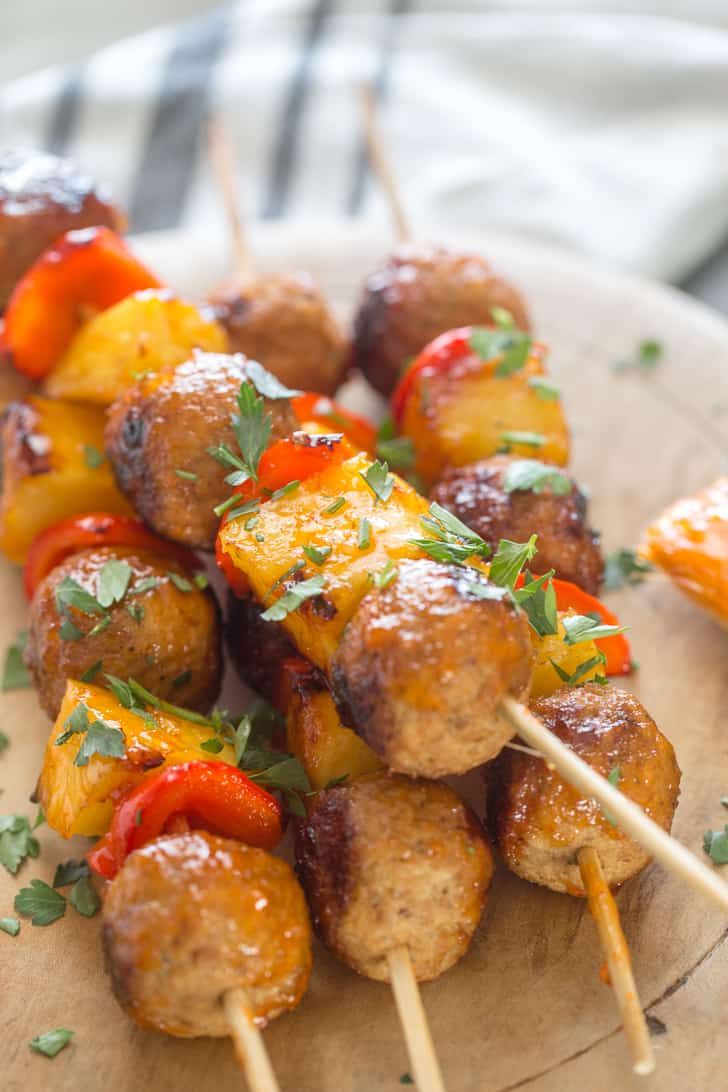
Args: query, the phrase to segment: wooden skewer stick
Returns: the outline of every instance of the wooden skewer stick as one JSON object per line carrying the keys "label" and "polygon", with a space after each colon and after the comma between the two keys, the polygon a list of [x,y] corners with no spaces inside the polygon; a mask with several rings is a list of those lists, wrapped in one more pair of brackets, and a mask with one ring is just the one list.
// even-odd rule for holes
{"label": "wooden skewer stick", "polygon": [[215,176],[224,201],[232,242],[234,269],[237,276],[241,281],[248,281],[255,273],[255,264],[242,217],[235,160],[229,135],[218,117],[211,117],[208,127],[208,138],[209,152]]}
{"label": "wooden skewer stick", "polygon": [[241,988],[234,988],[223,995],[223,1003],[236,1053],[244,1071],[250,1092],[281,1092],[272,1067],[262,1035],[253,1018],[253,1014],[246,992]]}
{"label": "wooden skewer stick", "polygon": [[544,726],[525,706],[511,698],[504,698],[499,709],[511,722],[520,736],[543,755],[571,785],[585,796],[596,800],[617,824],[668,870],[673,872],[693,888],[722,909],[728,912],[728,884],[685,847],[654,822],[631,800],[612,785]]}
{"label": "wooden skewer stick", "polygon": [[408,948],[402,944],[388,952],[388,962],[392,988],[407,1047],[415,1082],[420,1092],[445,1092],[445,1087],[431,1037],[417,982],[413,970]]}
{"label": "wooden skewer stick", "polygon": [[390,163],[376,118],[376,97],[370,84],[366,83],[360,87],[359,93],[361,108],[362,124],[370,163],[385,193],[394,224],[396,237],[401,242],[408,242],[412,237],[411,228],[404,210],[397,181]]}
{"label": "wooden skewer stick", "polygon": [[622,927],[618,907],[606,882],[598,854],[593,847],[583,847],[578,854],[578,862],[591,913],[597,926],[608,967],[612,986],[622,1018],[624,1030],[632,1053],[634,1073],[647,1076],[655,1070],[655,1059],[648,1028],[634,979],[630,953]]}

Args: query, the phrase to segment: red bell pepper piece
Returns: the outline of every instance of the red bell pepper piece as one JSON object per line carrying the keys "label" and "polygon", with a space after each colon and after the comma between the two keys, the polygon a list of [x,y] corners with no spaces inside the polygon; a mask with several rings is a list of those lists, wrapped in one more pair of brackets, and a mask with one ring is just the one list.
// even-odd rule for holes
{"label": "red bell pepper piece", "polygon": [[292,400],[292,409],[301,423],[313,422],[333,432],[343,432],[346,438],[358,449],[374,454],[376,447],[376,429],[367,419],[345,408],[326,396],[312,392],[301,395]]}
{"label": "red bell pepper piece", "polygon": [[66,232],[40,257],[16,285],[7,307],[0,349],[6,351],[15,369],[36,380],[42,379],[51,371],[83,323],[96,312],[109,308],[137,291],[163,287],[156,276],[134,256],[120,236],[105,226]]}
{"label": "red bell pepper piece", "polygon": [[[601,600],[587,593],[573,583],[554,578],[552,582],[555,591],[558,611],[563,612],[573,609],[580,615],[597,614],[605,624],[618,626],[621,624],[616,614],[606,607]],[[605,674],[609,676],[630,674],[632,670],[632,659],[630,645],[624,634],[618,634],[613,636],[595,639],[596,647],[606,655]],[[516,582],[516,587],[522,587],[525,578],[521,573]]]}
{"label": "red bell pepper piece", "polygon": [[474,328],[468,326],[451,330],[437,337],[424,348],[402,376],[392,394],[390,403],[392,415],[396,423],[400,422],[403,415],[406,403],[424,372],[435,373],[449,370],[456,364],[467,361],[471,357],[475,360],[481,360],[470,346],[470,339]]}
{"label": "red bell pepper piece", "polygon": [[273,796],[255,783],[242,770],[223,762],[194,761],[166,769],[135,787],[122,799],[115,812],[110,829],[86,856],[92,870],[109,880],[115,877],[129,854],[163,833],[184,817],[191,827],[201,827],[217,834],[237,839],[255,847],[273,850],[283,835],[283,808]]}
{"label": "red bell pepper piece", "polygon": [[151,550],[178,562],[186,568],[194,570],[202,568],[202,564],[193,552],[187,548],[167,541],[153,533],[140,521],[128,516],[101,512],[93,512],[66,518],[39,533],[31,544],[23,571],[23,580],[27,598],[31,600],[42,579],[67,557],[88,548],[98,546],[128,546]]}

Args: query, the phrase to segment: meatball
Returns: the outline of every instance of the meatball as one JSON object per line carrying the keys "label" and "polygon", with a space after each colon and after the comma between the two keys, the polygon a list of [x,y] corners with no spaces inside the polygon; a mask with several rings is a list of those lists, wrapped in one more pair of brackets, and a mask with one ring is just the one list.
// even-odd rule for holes
{"label": "meatball", "polygon": [[259,1027],[297,1005],[306,989],[311,969],[310,929],[304,897],[289,865],[261,850],[200,831],[163,837],[132,853],[105,895],[102,916],[102,941],[114,993],[121,1005],[138,1024],[180,1037],[225,1036],[230,1032],[221,1000],[226,992],[241,987],[246,993]]}
{"label": "meatball", "polygon": [[450,470],[431,491],[431,498],[450,511],[474,530],[495,550],[501,538],[523,543],[535,532],[538,536],[538,551],[534,571],[545,572],[553,568],[558,578],[575,583],[591,594],[597,594],[603,577],[604,562],[599,543],[599,535],[589,527],[587,519],[587,499],[572,478],[559,468],[553,467],[572,484],[567,494],[556,494],[550,486],[537,493],[527,489],[505,490],[505,481],[508,469],[527,461],[506,455],[497,455],[472,464]]}
{"label": "meatball", "polygon": [[228,600],[227,622],[225,629],[226,644],[233,663],[242,681],[271,703],[278,706],[280,702],[281,665],[286,658],[301,657],[280,625],[261,619],[262,609],[251,596],[240,598],[231,593]]}
{"label": "meatball", "polygon": [[475,570],[420,559],[399,564],[397,580],[382,591],[369,591],[345,629],[332,663],[331,678],[343,721],[354,729],[392,769],[415,776],[433,777],[462,773],[494,757],[514,732],[509,723],[496,709],[507,694],[519,700],[527,695],[531,677],[533,650],[526,617],[512,605],[510,599]]}
{"label": "meatball", "polygon": [[[80,678],[100,662],[95,674],[111,674],[125,679],[131,676],[162,699],[203,712],[211,706],[219,691],[222,672],[221,628],[217,603],[212,591],[196,588],[181,565],[150,551],[115,546],[89,549],[73,555],[54,568],[39,585],[31,603],[29,634],[25,657],[43,708],[54,720],[59,712],[68,678]],[[128,588],[121,601],[109,607],[107,613],[85,613],[71,602],[63,612],[58,608],[68,602],[60,587],[73,581],[94,598],[99,594],[99,578],[104,566],[113,561],[125,563],[132,570]]]}
{"label": "meatball", "polygon": [[108,194],[68,161],[49,155],[25,156],[11,151],[0,155],[0,312],[4,309],[17,282],[41,254],[66,231],[94,226],[107,226],[119,231],[125,228],[125,217],[111,204]]}
{"label": "meatball", "polygon": [[342,383],[347,365],[344,340],[337,323],[321,291],[307,273],[291,274],[265,274],[222,288],[211,297],[217,320],[225,327],[232,349],[259,361],[285,384],[291,387],[332,395]]}
{"label": "meatball", "polygon": [[[609,886],[619,886],[650,863],[646,851],[610,821],[597,802],[583,797],[542,759],[509,749],[499,758],[494,820],[497,839],[508,867],[521,877],[559,892],[584,894],[577,856],[579,849],[590,845],[597,851]],[[564,688],[530,706],[546,726],[593,768],[611,781],[668,832],[678,800],[680,773],[674,751],[639,701],[625,691],[590,684],[577,688]]]}
{"label": "meatball", "polygon": [[448,970],[466,951],[481,918],[494,868],[492,854],[478,819],[454,791],[441,782],[413,780],[398,775],[376,774],[319,793],[298,834],[296,850],[297,864],[317,932],[332,951],[358,973],[377,980],[389,980],[387,953],[401,944],[408,948],[417,980],[430,980]]}
{"label": "meatball", "polygon": [[387,397],[392,392],[407,364],[434,338],[448,330],[467,325],[492,324],[492,309],[499,306],[510,312],[519,328],[529,329],[529,320],[525,304],[519,292],[505,280],[481,257],[440,247],[417,248],[407,245],[397,249],[382,267],[368,278],[355,320],[352,362],[378,391]]}
{"label": "meatball", "polygon": [[[118,485],[144,520],[162,536],[204,550],[213,549],[220,520],[212,510],[232,493],[225,480],[231,469],[209,454],[209,449],[225,444],[234,452],[239,450],[231,418],[237,411],[237,397],[242,382],[249,378],[249,363],[240,355],[231,356],[196,352],[191,360],[170,371],[144,377],[112,405],[106,430],[106,445]],[[287,398],[265,399],[265,409],[272,419],[271,439],[285,437],[298,426]]]}

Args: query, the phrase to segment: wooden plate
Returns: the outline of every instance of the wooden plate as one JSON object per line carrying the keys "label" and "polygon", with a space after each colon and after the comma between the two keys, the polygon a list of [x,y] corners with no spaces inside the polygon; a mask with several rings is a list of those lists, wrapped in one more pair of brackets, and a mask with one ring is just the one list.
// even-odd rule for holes
{"label": "wooden plate", "polygon": [[[592,514],[609,550],[636,542],[645,523],[667,502],[718,475],[728,446],[728,326],[703,307],[674,291],[598,270],[569,254],[493,235],[464,242],[487,255],[525,289],[539,335],[552,345],[552,371],[561,385],[573,431],[575,472],[593,490]],[[540,1091],[636,1089],[610,991],[599,980],[600,952],[593,924],[582,902],[529,886],[499,869],[485,918],[469,954],[455,969],[422,991],[450,1092],[502,1092],[523,1087]],[[96,919],[87,922],[69,909],[64,919],[44,929],[24,924],[16,940],[0,933],[4,1089],[8,1092],[53,1088],[134,1092],[146,1088],[223,1092],[244,1086],[229,1044],[220,1040],[176,1041],[136,1028],[113,1002],[103,970]],[[727,672],[728,636],[658,577],[643,586],[615,594],[610,599],[628,624],[641,669],[630,684],[676,746],[684,777],[674,834],[700,855],[703,830],[726,821],[718,799],[728,791]],[[724,1027],[728,966],[725,921],[708,905],[653,865],[618,896],[641,994],[653,1020],[661,1090],[725,1088]],[[311,990],[298,1011],[270,1026],[265,1035],[282,1087],[290,1092],[369,1092],[399,1088],[409,1066],[388,989],[358,978],[318,948]],[[262,266],[310,268],[346,317],[363,278],[389,247],[388,238],[341,223],[258,228],[253,237]],[[35,812],[27,801],[38,773],[49,726],[30,691],[1,695],[2,726],[12,743],[0,760],[3,811]],[[224,240],[161,236],[140,240],[139,249],[177,288],[198,297],[227,272]],[[36,875],[50,881],[57,861],[83,853],[86,842],[65,843],[45,827],[40,829],[42,853],[14,878],[1,869],[0,916],[10,914],[15,891]],[[25,624],[26,611],[17,571],[0,564],[0,648]],[[609,366],[647,336],[665,344],[664,359],[652,374],[616,374]],[[58,1025],[76,1030],[73,1045],[51,1062],[28,1051],[27,1040]],[[365,410],[379,408],[359,384],[345,393],[350,404]]]}

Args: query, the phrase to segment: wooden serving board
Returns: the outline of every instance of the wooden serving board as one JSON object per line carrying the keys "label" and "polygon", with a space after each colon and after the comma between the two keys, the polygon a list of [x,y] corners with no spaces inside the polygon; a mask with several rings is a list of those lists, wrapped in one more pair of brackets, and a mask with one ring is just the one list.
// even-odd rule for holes
{"label": "wooden serving board", "polygon": [[[574,472],[593,491],[592,515],[608,550],[635,543],[647,521],[669,501],[704,484],[723,470],[728,440],[728,325],[679,293],[600,271],[565,253],[495,236],[464,242],[492,258],[526,291],[539,336],[552,345],[552,372],[561,386],[573,430]],[[422,991],[449,1092],[503,1092],[524,1087],[539,1092],[623,1092],[645,1086],[632,1073],[611,994],[597,976],[601,957],[594,926],[583,903],[523,883],[499,868],[484,920],[466,959]],[[145,1088],[224,1092],[244,1087],[229,1042],[209,1040],[177,1041],[136,1028],[115,1005],[103,972],[96,919],[84,920],[69,908],[64,919],[44,929],[24,923],[17,939],[0,933],[0,1000],[3,1040],[0,1085],[6,1092],[79,1089],[132,1092]],[[633,953],[637,983],[656,1030],[657,1073],[649,1085],[665,1091],[725,1088],[725,1000],[728,981],[726,922],[718,912],[654,865],[620,892],[619,903]],[[700,855],[703,830],[727,820],[718,800],[728,791],[728,636],[662,580],[658,577],[609,598],[630,628],[640,672],[629,683],[676,746],[684,781],[673,833]],[[268,1028],[265,1037],[285,1092],[395,1092],[409,1065],[388,989],[358,978],[317,946],[312,987],[299,1009]],[[261,227],[253,236],[263,267],[308,267],[347,316],[362,279],[389,247],[388,238],[330,223],[305,227]],[[0,760],[1,810],[35,814],[29,801],[50,727],[30,691],[0,696],[0,725],[12,742]],[[139,249],[173,285],[197,297],[227,272],[223,240],[147,236]],[[0,917],[11,913],[14,893],[36,875],[50,882],[57,862],[85,851],[83,839],[68,843],[41,827],[41,857],[25,864],[16,879],[0,869]],[[25,625],[26,610],[16,569],[0,564],[0,649]],[[665,359],[651,375],[615,374],[609,364],[649,336],[664,342]],[[75,1030],[75,1041],[52,1062],[29,1052],[28,1039],[59,1025]],[[353,383],[346,397],[355,408],[380,411],[372,396]],[[235,682],[228,677],[226,698],[235,706]]]}

